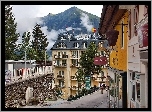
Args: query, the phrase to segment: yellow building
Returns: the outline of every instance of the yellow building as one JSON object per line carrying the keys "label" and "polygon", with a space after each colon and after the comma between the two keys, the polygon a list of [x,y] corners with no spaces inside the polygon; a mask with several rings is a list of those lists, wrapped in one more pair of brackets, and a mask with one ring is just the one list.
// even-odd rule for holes
{"label": "yellow building", "polygon": [[[54,75],[55,81],[55,85],[59,86],[60,87],[62,91],[62,96],[60,96],[64,99],[69,99],[67,98],[71,95],[75,95],[78,91],[79,90],[81,90],[81,88],[78,88],[78,82],[75,76],[75,74],[80,66],[79,65],[78,63],[81,55],[87,48],[91,42],[96,42],[94,43],[98,46],[100,55],[104,55],[107,57],[110,55],[106,53],[102,47],[103,40],[94,39],[84,40],[71,40],[68,38],[65,39],[57,40],[51,49],[52,51],[52,67]],[[98,75],[94,73],[91,78],[91,86],[92,88],[95,84],[98,88],[100,84],[105,82],[105,79],[102,80],[102,75],[106,76],[107,74],[107,70],[105,69],[107,65],[103,65],[105,66],[102,66],[103,70],[103,72]],[[66,37],[70,37],[69,35]]]}
{"label": "yellow building", "polygon": [[[120,92],[114,92],[115,96],[113,95],[114,102],[116,102],[115,108],[119,106],[118,99],[122,99],[122,107],[125,108],[127,107],[127,50],[128,42],[127,44],[128,38],[128,11],[125,9],[120,9],[119,5],[104,5],[103,8],[99,29],[100,36],[101,35],[105,35],[109,44],[109,47],[105,48],[110,51],[110,57],[109,55],[110,61],[110,65],[108,68],[108,74],[114,82],[110,84],[112,84],[110,88],[114,88],[112,89]],[[117,97],[116,96],[119,96],[119,98]],[[119,80],[118,78],[119,76]]]}

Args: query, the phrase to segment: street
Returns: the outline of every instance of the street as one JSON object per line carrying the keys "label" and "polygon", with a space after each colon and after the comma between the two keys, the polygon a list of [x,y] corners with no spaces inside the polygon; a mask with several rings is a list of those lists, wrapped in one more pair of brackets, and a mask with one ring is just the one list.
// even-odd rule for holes
{"label": "street", "polygon": [[[60,99],[59,99],[56,101],[48,101],[43,105],[45,106],[27,106],[22,108],[109,108],[108,102],[107,91],[105,90],[104,90],[102,95],[101,92],[102,91],[97,91],[90,95],[88,95],[84,96],[77,100],[72,101],[68,101]],[[44,105],[46,104],[47,106]],[[121,106],[121,103],[120,104]]]}
{"label": "street", "polygon": [[68,102],[65,102],[59,105],[55,105],[49,108],[107,108],[107,95],[106,91],[104,91],[104,95],[103,93],[102,95],[100,91],[97,91],[93,93],[93,94],[82,97],[80,99]]}

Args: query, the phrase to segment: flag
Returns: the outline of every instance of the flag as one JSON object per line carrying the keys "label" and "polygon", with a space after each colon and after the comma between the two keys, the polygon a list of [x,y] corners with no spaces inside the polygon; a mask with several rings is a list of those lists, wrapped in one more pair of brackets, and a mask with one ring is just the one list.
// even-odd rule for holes
{"label": "flag", "polygon": [[92,28],[92,32],[95,33],[96,32],[96,28]]}

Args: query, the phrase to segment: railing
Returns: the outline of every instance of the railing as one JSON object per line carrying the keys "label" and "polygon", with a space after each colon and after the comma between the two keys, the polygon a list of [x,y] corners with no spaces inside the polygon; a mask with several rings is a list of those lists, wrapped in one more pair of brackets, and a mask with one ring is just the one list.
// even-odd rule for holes
{"label": "railing", "polygon": [[54,58],[57,59],[62,58],[62,55],[54,55]]}
{"label": "railing", "polygon": [[63,64],[56,64],[53,66],[58,67],[67,67],[67,64],[65,63],[61,63]]}
{"label": "railing", "polygon": [[68,55],[64,54],[63,53],[62,58],[68,58]]}
{"label": "railing", "polygon": [[78,87],[76,86],[72,86],[71,89],[74,90],[78,90]]}
{"label": "railing", "polygon": [[71,76],[71,80],[77,80],[76,76]]}
{"label": "railing", "polygon": [[64,76],[62,75],[57,75],[57,79],[64,79]]}
{"label": "railing", "polygon": [[79,65],[74,63],[73,64],[72,63],[70,67],[79,67]]}

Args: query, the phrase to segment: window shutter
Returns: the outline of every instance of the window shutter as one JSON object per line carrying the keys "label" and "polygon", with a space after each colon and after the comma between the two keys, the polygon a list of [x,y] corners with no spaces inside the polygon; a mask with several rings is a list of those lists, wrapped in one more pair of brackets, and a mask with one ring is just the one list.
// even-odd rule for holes
{"label": "window shutter", "polygon": [[[136,5],[135,8],[135,24],[137,24],[139,20],[139,5]],[[137,35],[137,30],[135,25],[135,30],[134,31],[136,37]]]}

